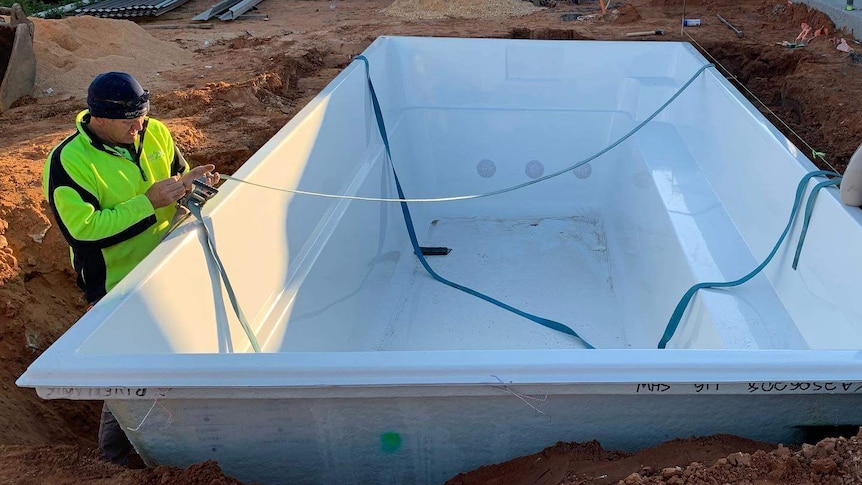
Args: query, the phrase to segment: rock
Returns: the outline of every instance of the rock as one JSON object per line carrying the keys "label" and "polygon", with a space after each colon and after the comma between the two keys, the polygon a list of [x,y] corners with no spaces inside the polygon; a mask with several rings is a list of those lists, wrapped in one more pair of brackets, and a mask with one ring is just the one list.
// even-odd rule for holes
{"label": "rock", "polygon": [[38,243],[42,243],[48,231],[51,227],[50,223],[48,226],[36,233],[30,234],[29,233],[29,237],[35,242]]}
{"label": "rock", "polygon": [[746,453],[737,452],[737,453],[732,454],[727,457],[727,462],[734,466],[751,466],[751,458],[750,454]]}
{"label": "rock", "polygon": [[808,444],[803,444],[802,447],[802,456],[807,459],[810,460],[815,456],[816,452],[816,447],[812,445]]}
{"label": "rock", "polygon": [[19,312],[17,307],[12,301],[8,300],[5,302],[4,315],[8,318],[13,318],[17,316]]}
{"label": "rock", "polygon": [[833,459],[829,458],[825,458],[821,459],[818,459],[811,462],[811,469],[816,472],[822,474],[827,474],[831,473],[837,469],[837,465]]}
{"label": "rock", "polygon": [[784,445],[779,444],[779,446],[771,453],[778,457],[784,457],[791,456],[792,454],[791,450],[789,448],[782,446]]}
{"label": "rock", "polygon": [[642,479],[642,477],[637,473],[632,473],[624,479],[623,483],[626,485],[637,485],[641,483]]}
{"label": "rock", "polygon": [[702,464],[698,462],[693,462],[683,471],[683,478],[690,478],[697,473],[697,471],[702,468]]}
{"label": "rock", "polygon": [[816,445],[818,449],[818,455],[822,457],[826,457],[830,454],[834,452],[836,447],[836,443],[834,438],[828,438],[821,441]]}
{"label": "rock", "polygon": [[666,479],[673,477],[682,475],[682,469],[678,466],[674,467],[668,467],[661,470],[661,476]]}

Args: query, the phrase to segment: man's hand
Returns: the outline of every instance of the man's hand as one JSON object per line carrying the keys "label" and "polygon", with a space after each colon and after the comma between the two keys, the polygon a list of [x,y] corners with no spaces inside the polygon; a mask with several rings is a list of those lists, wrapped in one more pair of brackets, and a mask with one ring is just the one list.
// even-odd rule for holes
{"label": "man's hand", "polygon": [[216,165],[210,164],[194,167],[182,176],[182,181],[187,192],[193,190],[193,181],[205,176],[207,185],[214,186],[221,179],[218,173],[214,171]]}
{"label": "man's hand", "polygon": [[182,197],[186,192],[185,187],[179,176],[175,176],[170,178],[158,181],[151,186],[145,194],[156,209],[170,205],[174,203]]}

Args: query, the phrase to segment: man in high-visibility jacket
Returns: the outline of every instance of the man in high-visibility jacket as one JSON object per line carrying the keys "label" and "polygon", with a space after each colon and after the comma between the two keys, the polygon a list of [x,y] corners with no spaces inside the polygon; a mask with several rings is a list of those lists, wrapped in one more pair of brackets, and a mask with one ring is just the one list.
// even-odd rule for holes
{"label": "man in high-visibility jacket", "polygon": [[[149,116],[149,94],[129,73],[107,72],[95,77],[88,89],[87,109],[78,114],[76,120],[77,130],[51,151],[44,166],[43,191],[61,232],[71,247],[72,263],[77,275],[77,282],[92,305],[104,296],[155,248],[168,228],[177,210],[176,203],[193,185],[193,180],[202,177],[211,185],[219,181],[214,165],[204,165],[190,169],[165,125]],[[105,459],[124,464],[132,448],[127,438],[109,410],[104,407],[99,432],[99,445]]]}

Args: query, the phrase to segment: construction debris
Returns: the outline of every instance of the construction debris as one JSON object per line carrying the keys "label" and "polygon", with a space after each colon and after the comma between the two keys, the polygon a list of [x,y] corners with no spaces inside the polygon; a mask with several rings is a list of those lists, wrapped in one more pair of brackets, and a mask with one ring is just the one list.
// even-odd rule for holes
{"label": "construction debris", "polygon": [[208,9],[193,17],[192,21],[207,21],[223,13],[241,0],[224,0],[213,5]]}
{"label": "construction debris", "polygon": [[730,29],[734,32],[738,39],[739,38],[743,38],[744,35],[743,32],[719,14],[717,14],[717,18]]}
{"label": "construction debris", "polygon": [[779,45],[789,48],[793,49],[805,47],[807,44],[804,42],[794,42],[783,41],[775,43]]}
{"label": "construction debris", "polygon": [[659,35],[664,35],[664,31],[661,29],[657,29],[653,31],[630,32],[625,34],[628,37],[644,36]]}
{"label": "construction debris", "polygon": [[221,20],[228,21],[238,19],[262,1],[263,0],[222,0],[203,12],[202,12],[191,19],[195,21],[207,21],[217,16]]}
{"label": "construction debris", "polygon": [[219,20],[228,21],[233,20],[237,18],[244,13],[253,8],[263,0],[243,0],[238,3],[227,10],[226,12],[219,16]]}
{"label": "construction debris", "polygon": [[100,17],[113,18],[150,17],[161,15],[180,6],[189,0],[106,0],[97,2],[75,9],[76,15],[88,15]]}

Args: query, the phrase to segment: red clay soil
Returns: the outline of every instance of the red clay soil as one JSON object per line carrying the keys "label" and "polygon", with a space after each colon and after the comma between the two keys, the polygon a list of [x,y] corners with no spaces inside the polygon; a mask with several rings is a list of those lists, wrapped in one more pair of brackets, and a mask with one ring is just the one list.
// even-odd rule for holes
{"label": "red clay soil", "polygon": [[502,464],[482,467],[469,473],[461,474],[447,481],[445,485],[487,485],[520,484],[553,485],[620,484],[631,485],[660,484],[676,485],[689,484],[755,484],[759,485],[806,484],[862,484],[862,436],[848,438],[827,438],[814,445],[805,445],[795,451],[786,447],[757,442],[730,435],[717,435],[707,437],[672,440],[658,446],[630,454],[604,450],[599,443],[559,443],[533,455],[523,456]]}
{"label": "red clay soil", "polygon": [[[490,7],[476,18],[459,18],[457,13],[431,20],[385,14],[392,0],[340,0],[331,10],[329,0],[272,0],[258,5],[269,20],[214,21],[213,29],[157,27],[187,23],[192,16],[212,6],[209,0],[192,0],[155,21],[143,23],[79,17],[48,21],[36,19],[37,90],[0,116],[0,246],[0,483],[101,483],[124,484],[167,483],[239,483],[223,476],[215,463],[203,463],[183,471],[162,467],[152,470],[117,467],[98,461],[95,440],[100,402],[45,401],[14,383],[29,364],[83,314],[85,306],[70,269],[68,250],[42,198],[41,168],[50,149],[72,131],[72,118],[85,104],[86,86],[96,73],[114,69],[131,71],[154,94],[152,115],[166,122],[193,163],[215,163],[223,173],[232,173],[357,55],[379,35],[412,35],[509,38],[630,40],[626,32],[663,29],[664,36],[636,37],[638,41],[688,41],[714,60],[764,114],[821,167],[842,170],[862,139],[860,56],[835,49],[841,39],[862,53],[862,47],[847,33],[836,31],[828,17],[803,5],[776,0],[732,1],[687,0],[685,16],[700,18],[704,24],[679,33],[683,0],[616,0],[607,14],[601,16],[598,1],[582,0],[582,6],[564,1],[525,16],[492,17]],[[558,443],[540,453],[454,477],[450,483],[759,483],[862,483],[860,440],[830,437],[812,446],[791,450],[730,435],[677,440],[634,454],[604,451],[598,443]],[[805,23],[821,33],[802,48],[789,48],[779,43],[794,41]],[[715,18],[719,13],[745,32],[741,40]],[[429,9],[445,6],[445,0],[412,1]],[[582,13],[582,20],[562,20],[565,13]],[[461,7],[480,0],[460,0]]]}

